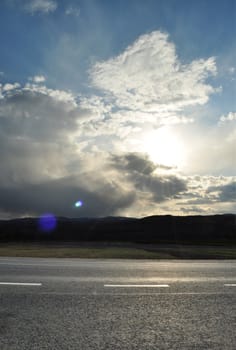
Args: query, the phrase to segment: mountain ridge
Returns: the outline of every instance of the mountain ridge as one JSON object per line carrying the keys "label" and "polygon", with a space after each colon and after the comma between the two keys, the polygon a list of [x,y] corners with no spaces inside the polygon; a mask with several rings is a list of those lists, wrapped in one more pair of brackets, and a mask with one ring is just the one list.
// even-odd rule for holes
{"label": "mountain ridge", "polygon": [[223,214],[221,215],[212,215],[200,216],[202,215],[188,216],[154,215],[141,218],[119,217],[91,218],[75,218],[53,217],[54,226],[47,226],[46,229],[40,225],[40,218],[36,217],[17,218],[8,220],[0,220],[0,242],[11,241],[17,242],[22,241],[93,241],[115,241],[151,243],[175,243],[180,242],[191,243],[209,243],[222,242],[228,244],[236,244],[236,214]]}

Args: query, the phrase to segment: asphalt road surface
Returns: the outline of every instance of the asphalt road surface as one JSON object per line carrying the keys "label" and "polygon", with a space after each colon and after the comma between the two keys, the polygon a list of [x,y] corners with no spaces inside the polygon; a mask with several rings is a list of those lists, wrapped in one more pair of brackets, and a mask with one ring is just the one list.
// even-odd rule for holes
{"label": "asphalt road surface", "polygon": [[0,350],[73,349],[78,350],[99,349],[141,349],[200,350],[204,349],[236,350],[236,261],[189,261],[112,260],[0,258]]}

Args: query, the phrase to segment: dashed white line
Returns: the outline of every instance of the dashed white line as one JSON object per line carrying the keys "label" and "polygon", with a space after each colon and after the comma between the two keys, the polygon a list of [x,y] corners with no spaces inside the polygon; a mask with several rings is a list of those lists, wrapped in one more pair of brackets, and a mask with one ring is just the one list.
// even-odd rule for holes
{"label": "dashed white line", "polygon": [[15,285],[24,286],[42,286],[42,283],[31,283],[15,282],[0,282],[0,285],[12,285],[17,286]]}
{"label": "dashed white line", "polygon": [[136,284],[105,284],[104,287],[108,287],[121,288],[167,288],[170,286],[167,284]]}
{"label": "dashed white line", "polygon": [[224,284],[225,287],[236,287],[236,284]]}

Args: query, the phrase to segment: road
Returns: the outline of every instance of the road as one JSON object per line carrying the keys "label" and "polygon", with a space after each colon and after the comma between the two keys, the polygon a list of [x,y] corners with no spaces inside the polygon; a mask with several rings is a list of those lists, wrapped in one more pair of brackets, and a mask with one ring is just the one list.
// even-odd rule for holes
{"label": "road", "polygon": [[73,349],[77,350],[98,349],[110,349],[185,350],[217,350],[236,350],[236,261],[189,261],[110,260],[7,258],[0,258],[0,350]]}

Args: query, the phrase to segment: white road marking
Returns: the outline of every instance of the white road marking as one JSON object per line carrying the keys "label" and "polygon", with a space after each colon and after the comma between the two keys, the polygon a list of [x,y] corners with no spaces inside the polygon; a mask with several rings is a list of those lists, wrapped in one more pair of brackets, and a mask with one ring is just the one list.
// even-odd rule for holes
{"label": "white road marking", "polygon": [[136,284],[105,284],[104,287],[111,287],[118,288],[122,287],[127,288],[167,288],[170,286],[167,284]]}
{"label": "white road marking", "polygon": [[0,282],[0,285],[12,285],[27,286],[42,286],[42,283],[31,283],[15,282]]}
{"label": "white road marking", "polygon": [[236,284],[224,284],[224,286],[229,287],[236,287]]}

